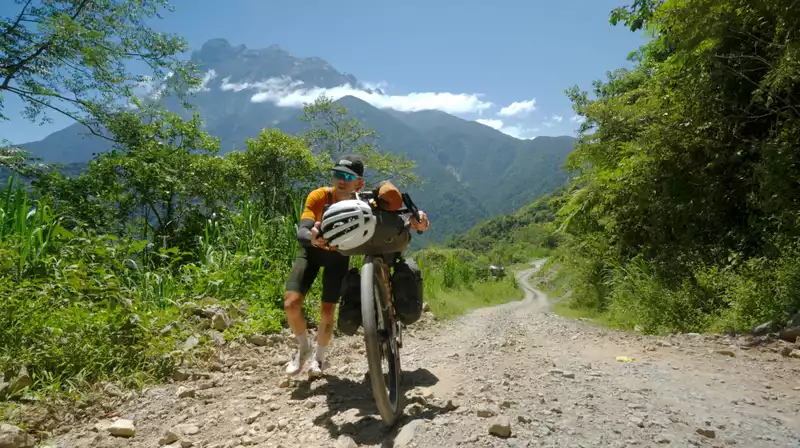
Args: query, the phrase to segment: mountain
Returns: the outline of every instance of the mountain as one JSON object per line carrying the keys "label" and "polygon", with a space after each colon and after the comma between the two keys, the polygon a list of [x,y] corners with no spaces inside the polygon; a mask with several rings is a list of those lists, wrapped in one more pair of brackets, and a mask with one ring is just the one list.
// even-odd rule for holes
{"label": "mountain", "polygon": [[444,247],[464,249],[488,258],[490,262],[502,265],[525,262],[541,256],[543,252],[556,248],[559,238],[547,227],[556,220],[558,207],[563,203],[565,189],[561,189],[546,194],[510,213],[498,215],[480,223],[465,232],[448,237]]}
{"label": "mountain", "polygon": [[[380,148],[395,154],[404,154],[417,162],[416,173],[427,182],[409,191],[417,204],[429,213],[433,223],[430,231],[417,239],[415,246],[433,241],[442,241],[449,235],[467,230],[476,223],[498,214],[507,213],[564,184],[568,175],[561,167],[574,145],[573,137],[539,137],[533,140],[519,140],[484,125],[435,110],[404,112],[378,108],[354,96],[343,96],[336,101],[348,109],[349,114],[377,132]],[[308,124],[300,120],[302,101],[309,101],[307,91],[315,89],[330,89],[346,85],[367,93],[383,93],[363,86],[354,75],[340,73],[320,57],[298,58],[276,45],[263,49],[249,49],[243,45],[233,46],[225,39],[211,39],[190,56],[206,75],[204,86],[191,100],[202,118],[207,132],[221,138],[222,153],[243,148],[245,139],[256,135],[263,128],[274,127],[291,134],[302,132]],[[109,141],[91,135],[80,125],[74,124],[39,141],[21,145],[44,162],[85,163],[96,153],[110,149]],[[188,115],[176,102],[168,98],[163,102],[171,111]]]}
{"label": "mountain", "polygon": [[491,215],[511,212],[563,184],[567,175],[562,169],[567,154],[572,151],[575,139],[569,136],[551,137],[538,137],[533,140],[520,140],[477,122],[464,120],[440,111],[424,111],[409,113],[390,111],[396,116],[422,134],[429,142],[439,164],[443,165],[482,204],[492,204],[488,209]]}

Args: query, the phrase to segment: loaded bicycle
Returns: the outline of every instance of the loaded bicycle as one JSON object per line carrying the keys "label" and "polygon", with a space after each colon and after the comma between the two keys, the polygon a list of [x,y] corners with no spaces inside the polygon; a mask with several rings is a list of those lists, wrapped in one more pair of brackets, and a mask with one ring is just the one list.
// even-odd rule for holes
{"label": "loaded bicycle", "polygon": [[[404,208],[392,211],[380,208],[376,191],[368,191],[363,193],[356,193],[356,199],[338,202],[332,205],[325,211],[321,225],[321,236],[345,255],[363,255],[360,290],[362,320],[372,393],[381,417],[388,426],[394,425],[403,412],[403,394],[401,390],[401,373],[400,350],[402,346],[402,323],[397,320],[391,283],[390,269],[399,259],[411,240],[410,219],[421,222],[420,212],[407,193],[401,195]],[[387,366],[384,372],[384,360]]]}

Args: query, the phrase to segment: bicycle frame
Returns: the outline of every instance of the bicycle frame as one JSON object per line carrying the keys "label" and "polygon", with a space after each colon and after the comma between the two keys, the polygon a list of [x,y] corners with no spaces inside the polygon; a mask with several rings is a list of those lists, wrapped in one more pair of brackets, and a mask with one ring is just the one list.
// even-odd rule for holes
{"label": "bicycle frame", "polygon": [[[391,280],[389,270],[396,260],[398,256],[397,252],[389,254],[379,254],[365,255],[363,263],[371,262],[379,268],[379,276],[384,285],[387,296],[386,298],[388,303],[384,304],[391,307],[391,316],[394,316],[394,299],[391,287]],[[386,257],[392,256],[392,261],[387,263]]]}

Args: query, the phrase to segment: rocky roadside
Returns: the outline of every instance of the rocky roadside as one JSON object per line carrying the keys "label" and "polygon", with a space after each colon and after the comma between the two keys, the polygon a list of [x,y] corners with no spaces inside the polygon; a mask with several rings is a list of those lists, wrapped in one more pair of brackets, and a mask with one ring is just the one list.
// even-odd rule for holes
{"label": "rocky roadside", "polygon": [[[280,335],[244,344],[229,343],[216,349],[209,370],[179,372],[172,383],[127,396],[110,387],[104,393],[110,402],[68,411],[41,447],[190,447],[213,448],[267,447],[357,447],[361,446],[432,447],[470,446],[489,447],[563,446],[574,447],[683,446],[800,447],[800,360],[787,356],[800,347],[770,335],[741,337],[678,335],[661,338],[616,332],[548,313],[544,295],[529,287],[524,301],[478,310],[449,322],[436,322],[429,314],[406,334],[403,362],[407,401],[405,418],[394,428],[386,428],[378,417],[367,381],[363,345],[359,337],[337,337],[323,378],[309,382],[303,375],[289,380],[282,371],[291,349],[291,339]],[[19,431],[4,427],[0,429],[0,448],[25,447]]]}

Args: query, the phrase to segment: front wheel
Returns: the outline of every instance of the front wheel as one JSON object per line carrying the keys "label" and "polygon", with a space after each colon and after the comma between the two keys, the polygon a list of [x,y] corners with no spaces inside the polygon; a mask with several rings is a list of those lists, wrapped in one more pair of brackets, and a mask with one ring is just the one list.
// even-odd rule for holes
{"label": "front wheel", "polygon": [[[374,398],[381,417],[388,426],[393,426],[402,412],[400,385],[400,376],[401,372],[397,339],[395,335],[395,320],[391,313],[389,305],[388,294],[383,279],[384,274],[379,267],[380,263],[373,262],[370,257],[366,257],[361,270],[361,305],[365,342],[369,368],[369,377]],[[384,375],[383,358],[387,361],[386,375]]]}

